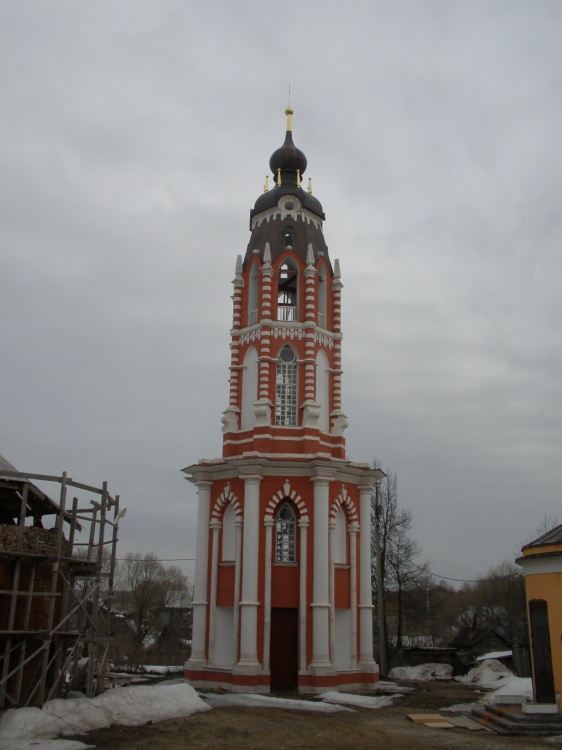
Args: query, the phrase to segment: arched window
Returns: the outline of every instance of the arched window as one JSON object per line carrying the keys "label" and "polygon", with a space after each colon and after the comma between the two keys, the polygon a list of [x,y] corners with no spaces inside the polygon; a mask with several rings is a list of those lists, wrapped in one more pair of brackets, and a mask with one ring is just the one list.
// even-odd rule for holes
{"label": "arched window", "polygon": [[326,270],[324,266],[320,264],[318,278],[318,325],[323,328],[326,328],[327,324],[326,316],[327,310],[327,279]]}
{"label": "arched window", "polygon": [[297,426],[297,361],[296,354],[292,347],[287,345],[280,350],[277,363],[276,380],[275,424],[279,426]]}
{"label": "arched window", "polygon": [[280,267],[278,279],[278,320],[283,321],[296,321],[298,318],[297,296],[298,286],[298,271],[290,261],[285,261]]}
{"label": "arched window", "polygon": [[283,231],[283,246],[286,248],[294,248],[293,229],[287,226]]}
{"label": "arched window", "polygon": [[281,507],[276,518],[276,539],[275,562],[296,562],[296,518],[294,510],[289,502],[285,502]]}
{"label": "arched window", "polygon": [[327,357],[323,350],[319,350],[316,359],[316,401],[320,408],[320,413],[318,421],[318,428],[324,432],[329,432],[329,418],[330,414],[329,407],[329,365]]}
{"label": "arched window", "polygon": [[242,402],[241,421],[240,430],[247,430],[253,428],[255,424],[255,416],[254,405],[257,399],[258,389],[258,353],[254,347],[249,347],[244,358],[242,380]]}
{"label": "arched window", "polygon": [[335,564],[347,564],[347,550],[346,517],[343,509],[339,506],[335,519],[335,532],[333,538],[334,543],[333,558]]}
{"label": "arched window", "polygon": [[223,515],[222,534],[222,554],[221,556],[223,561],[233,561],[235,558],[236,536],[234,523],[235,519],[235,513],[234,508],[230,502]]}
{"label": "arched window", "polygon": [[257,262],[254,262],[250,270],[249,279],[248,302],[248,325],[255,325],[258,321],[258,300],[259,278],[259,266]]}

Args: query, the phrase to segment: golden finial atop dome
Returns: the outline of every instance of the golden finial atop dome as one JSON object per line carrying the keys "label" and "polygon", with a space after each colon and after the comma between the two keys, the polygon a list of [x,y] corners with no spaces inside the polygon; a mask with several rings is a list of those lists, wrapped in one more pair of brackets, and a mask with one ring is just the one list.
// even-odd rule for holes
{"label": "golden finial atop dome", "polygon": [[285,111],[287,118],[287,126],[286,131],[292,131],[292,116],[294,112],[291,106],[291,100],[290,102],[291,94],[291,87],[289,84],[288,91],[288,105]]}
{"label": "golden finial atop dome", "polygon": [[292,121],[293,109],[289,106],[285,109],[285,113],[287,117],[287,123],[286,130],[292,132]]}

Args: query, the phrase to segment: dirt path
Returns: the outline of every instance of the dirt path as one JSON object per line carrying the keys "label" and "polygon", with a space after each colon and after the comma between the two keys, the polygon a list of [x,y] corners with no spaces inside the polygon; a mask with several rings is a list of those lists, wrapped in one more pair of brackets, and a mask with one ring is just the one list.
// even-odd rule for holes
{"label": "dirt path", "polygon": [[214,748],[218,750],[298,750],[309,750],[313,748],[324,750],[355,750],[392,749],[433,750],[439,748],[468,748],[482,750],[513,748],[532,750],[553,747],[540,738],[508,737],[459,729],[434,729],[424,726],[415,726],[405,717],[410,712],[434,712],[443,707],[459,703],[472,702],[479,697],[467,686],[445,683],[425,683],[417,685],[417,691],[396,700],[394,706],[377,710],[359,709],[329,714],[325,713],[239,707],[218,708],[183,719],[178,719],[140,727],[115,727],[90,733],[85,741],[106,750],[189,750],[201,748]]}

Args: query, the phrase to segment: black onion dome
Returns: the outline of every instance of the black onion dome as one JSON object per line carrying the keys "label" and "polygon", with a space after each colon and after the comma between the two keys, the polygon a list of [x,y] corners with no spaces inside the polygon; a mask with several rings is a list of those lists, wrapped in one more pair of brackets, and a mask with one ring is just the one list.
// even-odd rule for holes
{"label": "black onion dome", "polygon": [[303,152],[294,145],[292,134],[292,117],[293,111],[290,107],[284,112],[287,116],[287,126],[284,144],[274,152],[270,158],[269,165],[273,174],[275,186],[270,190],[261,195],[256,201],[253,209],[250,213],[251,218],[257,214],[276,205],[283,195],[290,194],[297,196],[303,207],[324,219],[325,217],[321,203],[310,193],[301,188],[301,178],[307,167],[307,159]]}
{"label": "black onion dome", "polygon": [[303,152],[294,145],[291,130],[287,130],[285,140],[282,146],[275,151],[270,158],[269,165],[276,182],[279,169],[282,175],[286,172],[291,172],[296,174],[299,170],[301,177],[307,168],[307,159]]}

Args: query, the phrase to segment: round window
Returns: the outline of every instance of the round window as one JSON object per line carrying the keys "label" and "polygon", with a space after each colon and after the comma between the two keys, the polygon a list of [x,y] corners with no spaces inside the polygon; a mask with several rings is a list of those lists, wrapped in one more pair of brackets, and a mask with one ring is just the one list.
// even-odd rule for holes
{"label": "round window", "polygon": [[283,363],[289,363],[294,362],[296,358],[294,350],[290,347],[285,347],[280,351],[279,358]]}
{"label": "round window", "polygon": [[286,201],[284,205],[285,210],[290,211],[292,211],[295,207],[295,206],[294,202],[290,201]]}
{"label": "round window", "polygon": [[285,505],[279,514],[279,518],[284,521],[288,521],[293,520],[293,515],[292,511],[289,506]]}

